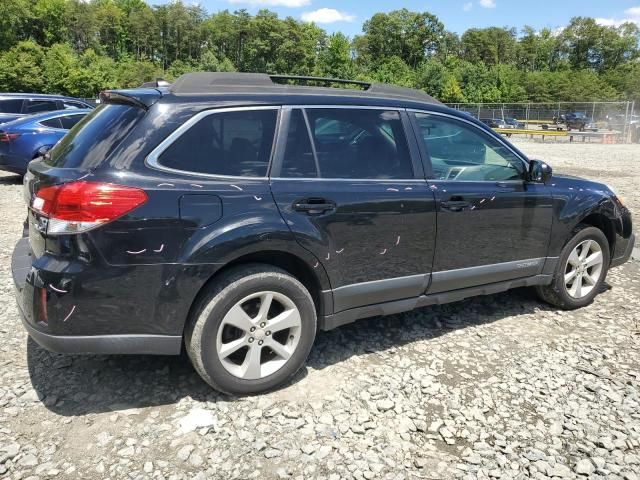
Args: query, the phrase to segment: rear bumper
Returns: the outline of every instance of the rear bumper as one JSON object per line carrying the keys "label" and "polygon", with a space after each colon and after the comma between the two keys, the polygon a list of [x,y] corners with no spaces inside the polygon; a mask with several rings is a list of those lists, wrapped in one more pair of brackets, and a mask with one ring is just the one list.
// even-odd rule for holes
{"label": "rear bumper", "polygon": [[0,154],[0,170],[18,174],[23,176],[26,172],[30,160],[25,158],[14,155]]}
{"label": "rear bumper", "polygon": [[[177,355],[181,352],[182,339],[181,335],[139,334],[65,335],[54,334],[48,331],[50,326],[41,321],[41,306],[38,302],[38,292],[45,286],[38,287],[39,279],[37,269],[34,268],[28,238],[24,237],[18,242],[13,252],[11,265],[17,303],[23,325],[32,339],[44,348],[53,352],[78,354],[82,353],[101,354],[144,354]],[[52,318],[55,313],[54,304],[49,307]],[[76,304],[72,304],[71,312],[75,312]],[[91,321],[91,313],[85,320]],[[64,316],[67,309],[62,310]]]}
{"label": "rear bumper", "polygon": [[627,262],[630,258],[632,254],[635,243],[635,235],[631,234],[623,251],[622,255],[612,259],[610,266],[611,268],[619,266]]}

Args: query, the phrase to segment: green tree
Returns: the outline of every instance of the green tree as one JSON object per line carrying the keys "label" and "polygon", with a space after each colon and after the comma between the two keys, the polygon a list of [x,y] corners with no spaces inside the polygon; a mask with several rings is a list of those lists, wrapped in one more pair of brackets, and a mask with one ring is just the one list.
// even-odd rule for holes
{"label": "green tree", "polygon": [[363,28],[364,35],[357,40],[358,54],[363,56],[367,63],[383,63],[388,58],[395,56],[400,58],[408,65],[414,68],[427,57],[433,55],[439,50],[444,34],[444,27],[437,17],[427,12],[413,12],[405,8],[387,13],[377,13],[364,23]]}
{"label": "green tree", "polygon": [[500,63],[514,63],[517,57],[517,51],[516,30],[512,29],[493,27],[482,29],[469,29],[462,36],[460,42],[461,55],[463,59],[473,63],[482,62],[489,66],[496,65]]}
{"label": "green tree", "polygon": [[318,61],[317,70],[318,75],[335,78],[352,78],[354,75],[353,63],[351,53],[351,45],[349,39],[343,34],[338,32],[329,36],[326,43],[320,52]]}
{"label": "green tree", "polygon": [[44,53],[42,48],[33,41],[22,41],[0,56],[0,91],[27,92],[40,92],[45,90],[45,80],[43,74]]}

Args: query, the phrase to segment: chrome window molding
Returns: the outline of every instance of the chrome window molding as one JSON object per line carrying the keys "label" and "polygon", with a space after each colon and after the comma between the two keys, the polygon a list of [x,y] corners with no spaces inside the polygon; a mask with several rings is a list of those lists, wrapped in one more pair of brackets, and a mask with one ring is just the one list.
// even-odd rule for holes
{"label": "chrome window molding", "polygon": [[180,137],[194,125],[202,119],[212,115],[223,113],[240,111],[281,110],[281,106],[244,106],[242,107],[232,107],[216,108],[199,112],[188,120],[174,131],[149,153],[145,159],[145,164],[149,167],[161,171],[203,178],[245,180],[264,180],[268,178],[269,171],[272,160],[275,142],[278,135],[278,130],[279,120],[276,118],[276,128],[272,142],[271,152],[265,176],[233,176],[190,171],[166,167],[159,163],[159,156]]}
{"label": "chrome window molding", "polygon": [[320,181],[343,182],[374,182],[391,184],[396,183],[407,183],[426,184],[426,180],[423,178],[399,179],[362,178],[328,178],[306,177],[271,177],[270,180],[287,181]]}
{"label": "chrome window molding", "polygon": [[[491,135],[474,123],[462,117],[442,112],[409,108],[405,110],[409,113],[415,113],[438,116],[450,118],[467,124],[474,128],[485,135]],[[525,174],[528,169],[528,159],[525,158],[517,152],[498,135],[492,135],[492,137],[510,151],[514,156],[522,161],[525,168]]]}

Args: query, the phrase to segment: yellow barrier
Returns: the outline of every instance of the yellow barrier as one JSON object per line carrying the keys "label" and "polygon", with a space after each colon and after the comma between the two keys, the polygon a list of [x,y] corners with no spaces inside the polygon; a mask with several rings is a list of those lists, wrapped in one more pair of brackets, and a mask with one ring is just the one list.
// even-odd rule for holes
{"label": "yellow barrier", "polygon": [[554,130],[540,130],[518,129],[514,129],[494,128],[494,131],[505,134],[520,134],[531,135],[554,136],[567,136],[569,133],[563,130],[562,131]]}

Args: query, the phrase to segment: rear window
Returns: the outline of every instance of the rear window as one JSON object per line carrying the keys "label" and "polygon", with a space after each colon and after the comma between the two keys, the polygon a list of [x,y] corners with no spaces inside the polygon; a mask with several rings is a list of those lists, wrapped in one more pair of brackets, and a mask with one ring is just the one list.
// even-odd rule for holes
{"label": "rear window", "polygon": [[264,110],[245,110],[213,113],[201,119],[179,137],[158,156],[158,163],[163,166],[178,170],[208,174],[231,176],[260,177],[266,176],[272,147],[277,116],[277,109],[268,109]]}
{"label": "rear window", "polygon": [[69,168],[91,168],[98,165],[107,158],[122,141],[131,130],[136,123],[145,113],[143,109],[126,105],[116,105],[106,104],[98,107],[79,122],[69,132],[49,153],[46,158],[46,163],[54,167]]}
{"label": "rear window", "polygon": [[0,99],[0,113],[20,114],[22,110],[23,99]]}

